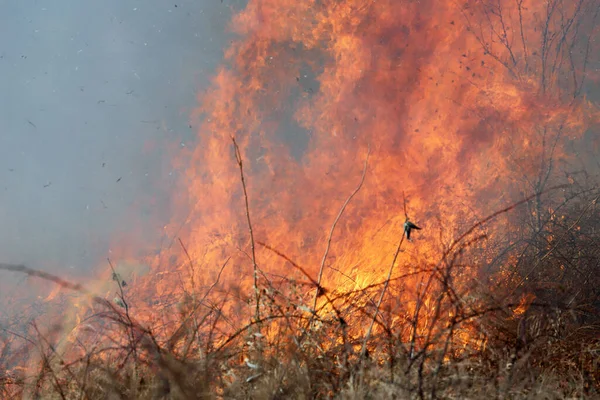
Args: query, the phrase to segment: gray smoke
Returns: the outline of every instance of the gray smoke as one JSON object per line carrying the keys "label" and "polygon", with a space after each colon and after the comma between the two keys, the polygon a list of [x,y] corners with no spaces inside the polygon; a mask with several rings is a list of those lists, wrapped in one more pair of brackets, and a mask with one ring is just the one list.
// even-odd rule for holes
{"label": "gray smoke", "polygon": [[133,221],[146,220],[148,225],[140,228],[159,237],[161,221],[169,219],[166,209],[170,176],[162,173],[169,161],[160,150],[145,151],[149,144],[185,142],[194,136],[188,124],[189,112],[196,104],[196,92],[207,86],[209,77],[222,59],[223,49],[229,40],[225,30],[233,9],[242,5],[214,0],[163,1],[159,0],[130,1],[126,0],[83,1],[75,0],[1,0],[0,8],[0,261],[49,270],[55,267],[88,268],[108,256],[111,238],[131,230]]}

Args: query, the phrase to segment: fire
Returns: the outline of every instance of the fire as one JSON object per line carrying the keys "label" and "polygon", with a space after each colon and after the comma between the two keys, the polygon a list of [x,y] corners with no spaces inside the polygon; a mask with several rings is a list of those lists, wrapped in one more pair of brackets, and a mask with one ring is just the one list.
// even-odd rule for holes
{"label": "fire", "polygon": [[[535,60],[529,65],[502,66],[510,52],[502,48],[486,50],[470,30],[481,11],[476,4],[462,9],[450,4],[419,2],[307,2],[300,5],[256,0],[235,18],[233,25],[244,37],[228,51],[229,66],[221,69],[214,80],[214,88],[202,98],[203,106],[198,113],[206,120],[199,134],[199,146],[192,152],[186,174],[187,202],[194,219],[187,224],[191,252],[198,256],[211,233],[241,232],[238,244],[247,244],[237,167],[231,160],[231,135],[238,137],[246,163],[252,214],[262,239],[299,255],[303,265],[318,264],[319,248],[338,209],[357,183],[368,145],[373,148],[365,184],[341,221],[331,258],[345,257],[343,271],[355,258],[363,275],[386,258],[400,232],[399,221],[403,219],[403,197],[408,199],[410,214],[431,232],[410,250],[435,258],[432,244],[427,242],[435,230],[434,218],[439,216],[446,231],[474,221],[473,211],[482,216],[510,200],[510,189],[514,189],[518,167],[531,174],[537,166],[534,154],[541,152],[539,127],[561,129],[568,138],[580,133],[587,114],[584,104],[566,102],[547,88],[558,83],[558,75],[539,79],[541,71]],[[532,46],[541,39],[534,27],[538,11],[531,8],[524,12],[524,32]],[[306,64],[316,69],[313,93],[298,95],[299,81]],[[525,50],[517,45],[510,51],[517,59],[525,59]],[[307,144],[301,155],[294,155],[298,142]],[[556,149],[557,157],[562,157],[562,146]],[[361,259],[376,257],[366,265]],[[285,130],[296,132],[288,139]]]}
{"label": "fire", "polygon": [[[548,45],[544,39],[558,33],[562,20],[586,14],[587,2],[561,2],[552,11],[542,2],[500,1],[491,3],[476,1],[325,1],[253,0],[232,19],[231,27],[240,36],[226,52],[226,61],[213,77],[211,89],[199,96],[200,105],[193,118],[201,121],[195,148],[177,155],[173,165],[183,172],[179,187],[173,192],[175,208],[173,223],[164,229],[172,244],[145,261],[151,268],[124,291],[140,324],[157,327],[153,333],[170,337],[186,305],[210,294],[211,304],[240,319],[230,323],[241,325],[252,317],[253,281],[252,244],[255,248],[261,288],[293,282],[291,295],[310,303],[317,291],[313,281],[323,269],[321,284],[329,298],[356,292],[355,302],[368,308],[377,300],[403,233],[406,216],[424,229],[415,233],[411,242],[404,240],[393,267],[391,284],[382,303],[403,340],[418,340],[425,328],[442,317],[435,297],[423,295],[430,284],[424,271],[434,269],[457,238],[483,217],[536,191],[526,183],[555,164],[568,161],[567,143],[580,137],[598,114],[581,94],[586,57],[572,30],[564,34],[565,46]],[[455,283],[465,294],[478,283],[478,264],[463,265]],[[488,239],[504,240],[510,217],[500,216],[501,224],[481,227],[476,233]],[[250,238],[245,198],[231,138],[239,144],[254,242]],[[482,265],[490,256],[485,241],[474,241]],[[317,310],[322,314],[334,312],[326,296],[319,296]],[[423,309],[419,333],[404,322]],[[355,332],[364,333],[365,325],[347,321]],[[219,297],[239,300],[233,304],[219,304]],[[344,203],[362,181],[360,188],[344,208]],[[581,31],[589,28],[587,19],[582,16]],[[464,333],[461,340],[477,340]],[[446,311],[448,321],[456,314]]]}
{"label": "fire", "polygon": [[[362,289],[384,280],[401,234],[406,213],[424,229],[402,247],[393,276],[409,274],[422,266],[437,263],[446,247],[474,222],[532,191],[523,187],[523,178],[536,176],[550,156],[559,162],[567,159],[566,141],[579,137],[596,113],[578,93],[585,64],[578,54],[567,67],[565,50],[543,45],[545,31],[537,28],[545,17],[552,29],[559,29],[559,16],[578,16],[586,5],[561,4],[559,10],[548,10],[544,4],[501,1],[492,5],[483,2],[307,1],[256,0],[235,16],[230,26],[241,36],[226,52],[226,61],[213,78],[212,88],[200,96],[201,105],[194,117],[202,121],[197,146],[174,163],[186,172],[174,200],[180,213],[166,232],[182,239],[187,255],[177,245],[150,262],[156,272],[142,279],[136,296],[144,301],[206,290],[216,279],[228,259],[219,282],[235,283],[247,297],[252,294],[251,246],[239,170],[233,155],[231,136],[239,142],[248,192],[249,211],[255,238],[291,258],[314,278],[323,264],[323,288],[338,293]],[[259,268],[267,279],[307,279],[279,256],[255,243]],[[323,260],[330,229],[343,204],[359,183],[366,154],[370,153],[363,185],[346,207],[330,239],[328,256]],[[402,298],[414,298],[421,278],[406,279]],[[477,272],[466,269],[463,274],[465,288]],[[504,235],[498,227],[484,232],[487,238]],[[315,294],[309,286],[302,295],[309,297]],[[563,77],[568,70],[572,80]]]}

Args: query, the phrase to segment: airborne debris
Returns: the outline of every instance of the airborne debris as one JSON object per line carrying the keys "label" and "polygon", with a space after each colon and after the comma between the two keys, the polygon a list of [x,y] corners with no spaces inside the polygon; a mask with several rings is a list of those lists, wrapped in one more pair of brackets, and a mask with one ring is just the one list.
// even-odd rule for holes
{"label": "airborne debris", "polygon": [[412,240],[410,238],[411,232],[414,228],[416,230],[420,230],[422,229],[407,219],[404,224],[404,232],[408,241]]}
{"label": "airborne debris", "polygon": [[27,122],[32,126],[37,129],[37,127],[33,122],[28,119],[27,118]]}
{"label": "airborne debris", "polygon": [[116,181],[117,183],[121,181],[122,177],[119,177]]}
{"label": "airborne debris", "polygon": [[49,182],[46,184],[42,186],[45,188],[46,188],[50,186],[51,186],[51,184],[53,183]]}

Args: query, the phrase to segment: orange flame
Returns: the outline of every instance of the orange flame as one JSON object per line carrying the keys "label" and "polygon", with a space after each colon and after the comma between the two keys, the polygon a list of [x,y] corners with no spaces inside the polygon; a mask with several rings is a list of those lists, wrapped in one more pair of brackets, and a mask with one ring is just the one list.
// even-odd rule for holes
{"label": "orange flame", "polygon": [[[499,1],[491,3],[472,1],[335,1],[251,0],[230,24],[239,37],[226,52],[226,62],[213,77],[211,89],[200,96],[201,106],[193,117],[202,121],[197,146],[173,161],[185,174],[174,195],[176,214],[165,230],[173,244],[148,262],[153,272],[140,277],[130,294],[143,323],[154,323],[158,308],[207,290],[217,281],[237,284],[243,295],[252,297],[252,259],[240,173],[234,158],[231,137],[235,137],[240,146],[248,192],[249,212],[256,243],[263,242],[289,257],[315,279],[323,264],[323,286],[330,291],[351,291],[384,281],[407,216],[423,229],[402,246],[394,276],[408,275],[420,266],[436,264],[449,244],[479,219],[533,191],[523,183],[549,168],[548,160],[565,161],[569,156],[566,146],[598,118],[596,110],[581,94],[587,56],[573,51],[595,45],[581,40],[575,30],[564,31],[564,19],[578,18],[581,33],[591,29],[584,3],[560,2],[553,11],[542,2]],[[275,253],[259,246],[256,259],[264,279],[308,279]],[[367,150],[371,149],[364,184],[345,209],[329,241],[329,232],[342,206],[359,183]],[[419,278],[413,278],[394,293],[409,299],[419,293]],[[565,46],[544,42],[563,28]],[[465,269],[463,286],[468,287],[477,270]],[[485,231],[487,238],[503,237],[503,231],[491,228]],[[420,307],[434,309],[433,299],[424,299]],[[164,320],[175,317],[159,310]]]}

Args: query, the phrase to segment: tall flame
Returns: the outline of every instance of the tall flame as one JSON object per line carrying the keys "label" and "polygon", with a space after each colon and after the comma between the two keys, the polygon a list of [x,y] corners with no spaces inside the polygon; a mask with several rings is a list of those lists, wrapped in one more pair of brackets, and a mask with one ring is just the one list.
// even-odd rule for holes
{"label": "tall flame", "polygon": [[[231,27],[240,37],[226,50],[226,62],[213,77],[211,89],[199,96],[200,106],[193,118],[201,121],[195,148],[179,155],[173,164],[184,171],[180,186],[174,193],[175,213],[172,224],[164,228],[172,243],[150,262],[153,271],[139,278],[130,295],[144,323],[173,317],[156,306],[208,289],[217,281],[238,285],[242,297],[252,297],[252,253],[245,199],[231,138],[239,144],[260,279],[308,279],[288,262],[257,243],[264,243],[293,260],[314,279],[323,267],[322,285],[329,290],[361,289],[385,279],[407,217],[423,228],[402,246],[394,276],[405,275],[420,265],[434,264],[452,241],[482,217],[542,188],[540,177],[550,174],[569,159],[568,143],[579,138],[598,115],[583,95],[585,68],[597,52],[587,37],[596,32],[593,2],[455,1],[340,0],[334,1],[250,0],[244,10],[235,15]],[[340,210],[362,180],[364,162],[367,166],[364,182],[332,229]],[[485,230],[486,237],[505,237],[501,229]],[[402,290],[419,291],[416,277]]]}
{"label": "tall flame", "polygon": [[[406,264],[418,259],[433,260],[440,254],[436,244],[440,235],[447,242],[476,220],[525,193],[523,178],[535,179],[547,157],[565,161],[565,142],[581,136],[593,113],[580,94],[585,56],[578,54],[564,61],[567,43],[578,41],[567,31],[564,47],[544,44],[545,30],[539,28],[547,19],[551,30],[558,30],[563,19],[584,14],[586,3],[561,4],[551,11],[544,4],[501,1],[493,4],[420,1],[359,1],[251,1],[233,20],[232,26],[243,38],[231,45],[226,54],[228,64],[218,71],[197,115],[204,121],[198,135],[198,145],[187,158],[181,208],[189,211],[183,234],[193,259],[211,260],[213,269],[229,256],[241,257],[233,275],[250,271],[242,253],[248,251],[249,245],[239,172],[232,154],[231,135],[239,139],[248,182],[250,210],[257,238],[275,246],[315,273],[323,255],[327,234],[339,209],[359,181],[368,147],[371,151],[365,183],[348,207],[334,234],[325,281],[334,286],[381,279],[404,223],[404,198],[409,216],[425,228],[401,256]],[[271,255],[261,252],[261,268],[281,274],[287,269]]]}

